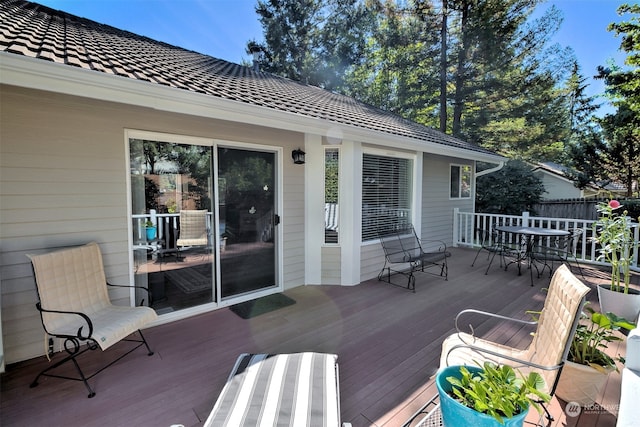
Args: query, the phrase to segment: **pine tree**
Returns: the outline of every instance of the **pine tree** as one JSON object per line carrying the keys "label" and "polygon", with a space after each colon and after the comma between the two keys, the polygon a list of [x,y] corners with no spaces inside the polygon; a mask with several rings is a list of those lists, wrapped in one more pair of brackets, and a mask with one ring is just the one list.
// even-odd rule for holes
{"label": "pine tree", "polygon": [[628,21],[610,24],[608,29],[617,35],[623,35],[620,48],[628,54],[625,60],[626,68],[615,66],[607,68],[598,66],[599,78],[604,79],[608,96],[613,104],[618,109],[615,113],[606,115],[601,121],[607,146],[605,168],[611,178],[623,183],[627,190],[627,195],[631,197],[640,177],[640,24],[638,14],[640,14],[640,5],[632,5],[624,4],[618,8],[618,13],[622,15],[628,13],[632,15]]}

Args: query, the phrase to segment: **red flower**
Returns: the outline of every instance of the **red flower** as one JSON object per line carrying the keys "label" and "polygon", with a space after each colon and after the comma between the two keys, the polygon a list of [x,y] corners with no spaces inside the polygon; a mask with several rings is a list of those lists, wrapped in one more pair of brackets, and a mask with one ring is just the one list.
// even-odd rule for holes
{"label": "red flower", "polygon": [[620,202],[614,199],[609,202],[609,206],[610,208],[615,209],[619,208],[621,206]]}

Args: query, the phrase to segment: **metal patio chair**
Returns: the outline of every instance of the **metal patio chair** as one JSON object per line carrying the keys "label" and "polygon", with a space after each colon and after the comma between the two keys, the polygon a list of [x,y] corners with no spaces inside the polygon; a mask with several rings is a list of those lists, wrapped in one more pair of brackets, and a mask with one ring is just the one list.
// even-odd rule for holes
{"label": "metal patio chair", "polygon": [[[155,311],[148,307],[117,306],[112,304],[109,297],[100,249],[96,242],[81,246],[38,255],[27,255],[32,263],[39,301],[36,305],[46,334],[50,339],[50,353],[54,353],[51,337],[62,339],[67,356],[40,372],[31,384],[32,388],[38,385],[38,380],[43,376],[82,381],[89,392],[89,398],[96,395],[87,381],[144,344],[149,355],[153,354],[140,330],[149,322],[157,318]],[[104,351],[120,341],[135,342],[135,346],[91,375],[85,375],[78,362],[78,356],[90,350],[100,349]],[[80,377],[54,374],[50,371],[68,362],[72,362]],[[127,338],[135,332],[139,334],[139,338]]]}
{"label": "metal patio chair", "polygon": [[[464,310],[457,315],[455,321],[456,332],[443,340],[440,364],[441,367],[453,365],[474,365],[488,361],[498,364],[508,364],[521,371],[524,375],[533,370],[539,372],[545,382],[545,391],[553,395],[563,366],[566,360],[587,294],[591,290],[574,276],[566,265],[562,265],[556,270],[551,281],[542,311],[537,322],[522,320],[472,309]],[[459,326],[462,316],[477,315],[501,320],[514,325],[528,325],[537,326],[530,344],[523,350],[474,336],[474,325],[469,325],[470,333],[462,332]],[[552,419],[546,407],[547,419]]]}
{"label": "metal patio chair", "polygon": [[480,246],[471,265],[473,267],[478,257],[483,250],[487,252],[487,259],[490,260],[484,275],[487,275],[490,268],[496,255],[499,255],[500,267],[503,265],[503,255],[505,248],[501,234],[492,227],[490,229],[476,228],[476,235],[480,243]]}
{"label": "metal patio chair", "polygon": [[580,240],[584,233],[583,228],[577,228],[573,229],[569,229],[570,235],[555,237],[543,241],[532,249],[532,257],[537,261],[542,262],[542,267],[538,272],[539,278],[547,267],[549,270],[549,275],[552,276],[554,269],[554,263],[566,264],[573,272],[573,267],[572,263],[576,265],[582,277],[585,278],[576,255],[577,251],[577,247]]}
{"label": "metal patio chair", "polygon": [[[414,272],[423,272],[433,274],[448,279],[447,257],[451,254],[447,252],[445,242],[438,240],[422,240],[418,238],[414,228],[410,223],[392,229],[378,230],[378,235],[385,254],[385,263],[378,276],[378,280],[385,281],[393,285],[400,286],[392,282],[392,276],[398,274],[408,277],[407,288],[415,293],[415,279]],[[437,247],[437,250],[425,251],[423,244],[427,244],[431,247]],[[434,267],[440,270],[438,274],[424,270]]]}

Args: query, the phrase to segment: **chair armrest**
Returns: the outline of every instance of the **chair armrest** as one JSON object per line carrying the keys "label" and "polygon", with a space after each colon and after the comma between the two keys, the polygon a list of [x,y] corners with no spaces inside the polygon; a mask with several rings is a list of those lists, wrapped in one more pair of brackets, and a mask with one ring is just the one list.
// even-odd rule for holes
{"label": "chair armrest", "polygon": [[79,312],[66,311],[54,310],[49,310],[42,308],[41,304],[39,301],[36,306],[40,313],[48,313],[65,314],[79,316],[86,322],[88,327],[89,333],[85,336],[82,335],[82,331],[85,326],[80,326],[75,336],[67,335],[62,335],[54,333],[49,332],[47,329],[44,321],[42,321],[43,326],[48,335],[63,337],[76,338],[83,340],[91,339],[93,332],[93,325],[90,319],[86,314]]}
{"label": "chair armrest", "polygon": [[423,239],[425,240],[419,239],[420,243],[439,243],[440,245],[438,249],[439,251],[446,252],[447,246],[445,242],[441,240],[433,239],[434,240]]}
{"label": "chair armrest", "polygon": [[110,286],[115,287],[132,288],[136,288],[145,290],[148,293],[150,293],[150,291],[147,287],[143,286],[135,285],[117,285],[107,282],[107,285]]}
{"label": "chair armrest", "polygon": [[[476,314],[483,315],[489,317],[513,322],[532,326],[537,325],[537,321],[529,321],[508,317],[494,313],[488,312],[472,309],[467,309],[458,313],[455,319],[455,327],[457,332],[460,333],[461,331],[458,324],[461,317],[467,314]],[[471,335],[474,335],[474,330],[473,325],[469,324]]]}
{"label": "chair armrest", "polygon": [[[150,290],[146,287],[145,286],[133,285],[117,285],[106,282],[107,286],[116,287],[128,288],[132,288],[141,289],[146,291],[149,298],[151,298],[152,294]],[[142,306],[144,302],[143,298],[140,303],[140,306]]]}
{"label": "chair armrest", "polygon": [[468,348],[480,353],[485,353],[500,358],[509,360],[513,362],[519,363],[523,365],[543,370],[551,371],[560,369],[564,364],[564,363],[553,365],[540,365],[527,360],[517,358],[498,352],[497,352],[471,344],[459,344],[450,348],[447,355],[454,351],[455,349],[464,348]]}

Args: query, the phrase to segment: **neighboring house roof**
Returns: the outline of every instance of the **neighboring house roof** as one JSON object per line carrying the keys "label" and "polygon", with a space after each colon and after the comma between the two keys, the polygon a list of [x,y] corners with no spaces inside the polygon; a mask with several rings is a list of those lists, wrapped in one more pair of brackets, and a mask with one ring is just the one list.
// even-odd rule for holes
{"label": "neighboring house roof", "polygon": [[266,108],[303,116],[326,120],[330,122],[447,146],[498,157],[494,152],[456,138],[345,96],[263,72],[174,46],[37,4],[20,0],[0,0],[0,51],[43,60],[91,71],[109,74]]}

